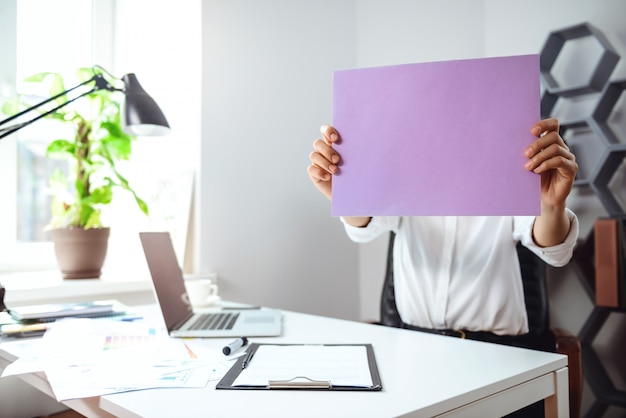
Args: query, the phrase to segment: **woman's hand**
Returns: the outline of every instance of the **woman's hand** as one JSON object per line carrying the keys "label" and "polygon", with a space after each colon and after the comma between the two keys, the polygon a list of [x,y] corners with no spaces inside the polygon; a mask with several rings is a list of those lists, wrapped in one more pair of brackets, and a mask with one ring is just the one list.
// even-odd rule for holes
{"label": "woman's hand", "polygon": [[340,160],[340,156],[333,148],[333,144],[339,141],[340,137],[337,131],[331,125],[322,125],[321,130],[322,138],[316,139],[313,144],[314,150],[309,156],[311,163],[307,170],[310,178],[319,191],[323,193],[329,200],[332,200],[332,175],[337,172]]}
{"label": "woman's hand", "polygon": [[574,154],[569,149],[559,134],[559,123],[557,119],[552,118],[540,121],[531,128],[531,133],[539,138],[525,149],[525,155],[529,160],[524,167],[529,170],[541,175],[541,199],[542,207],[564,207],[566,199],[572,189],[578,168]]}
{"label": "woman's hand", "polygon": [[526,148],[525,155],[529,159],[525,166],[528,170],[541,175],[541,215],[536,218],[533,228],[533,238],[536,244],[544,247],[557,245],[564,241],[570,231],[570,222],[565,210],[567,198],[572,189],[578,168],[574,154],[569,149],[559,134],[559,123],[557,119],[552,118],[540,121],[531,128],[531,133],[539,138]]}

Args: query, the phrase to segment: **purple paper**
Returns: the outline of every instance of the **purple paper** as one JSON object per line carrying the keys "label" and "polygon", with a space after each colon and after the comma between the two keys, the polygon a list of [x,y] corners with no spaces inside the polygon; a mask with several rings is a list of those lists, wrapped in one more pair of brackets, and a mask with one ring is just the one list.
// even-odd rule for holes
{"label": "purple paper", "polygon": [[334,75],[334,95],[333,124],[340,134],[341,140],[335,147],[342,157],[338,172],[333,177],[332,216],[373,216],[396,215],[417,216],[482,215],[538,215],[540,211],[540,176],[525,169],[524,149],[536,139],[529,131],[540,118],[539,55],[532,55],[437,62],[337,71]]}

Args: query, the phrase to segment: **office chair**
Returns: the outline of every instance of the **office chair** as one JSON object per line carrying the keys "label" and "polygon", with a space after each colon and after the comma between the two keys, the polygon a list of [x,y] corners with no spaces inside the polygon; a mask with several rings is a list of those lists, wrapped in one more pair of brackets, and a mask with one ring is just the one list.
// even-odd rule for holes
{"label": "office chair", "polygon": [[[578,337],[562,329],[550,327],[549,314],[549,303],[546,279],[547,273],[546,263],[525,247],[518,243],[517,248],[520,265],[529,324],[529,332],[526,338],[529,347],[567,355],[568,359],[570,417],[576,418],[580,417],[583,383],[582,361],[581,346]],[[393,248],[395,233],[390,232],[387,260],[386,273],[381,296],[380,317],[379,324],[394,327],[401,327],[402,322],[396,308],[393,278]]]}

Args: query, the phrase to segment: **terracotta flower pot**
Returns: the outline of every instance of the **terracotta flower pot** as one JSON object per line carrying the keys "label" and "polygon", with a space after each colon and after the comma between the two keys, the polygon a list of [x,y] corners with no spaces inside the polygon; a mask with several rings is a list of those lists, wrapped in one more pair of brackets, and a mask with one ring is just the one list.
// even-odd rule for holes
{"label": "terracotta flower pot", "polygon": [[55,252],[58,264],[64,279],[100,278],[101,274],[101,269],[106,255],[109,235],[110,233],[110,228],[95,228],[89,229],[71,228],[50,229],[51,236],[54,243]]}

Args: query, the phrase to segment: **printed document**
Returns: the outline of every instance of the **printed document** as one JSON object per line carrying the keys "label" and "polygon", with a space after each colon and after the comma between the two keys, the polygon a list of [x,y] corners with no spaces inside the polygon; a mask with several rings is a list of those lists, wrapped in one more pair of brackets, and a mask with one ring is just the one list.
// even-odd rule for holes
{"label": "printed document", "polygon": [[291,381],[304,380],[329,382],[333,386],[372,387],[372,382],[366,346],[302,345],[260,345],[246,367],[233,382],[233,386],[267,386],[269,381]]}

